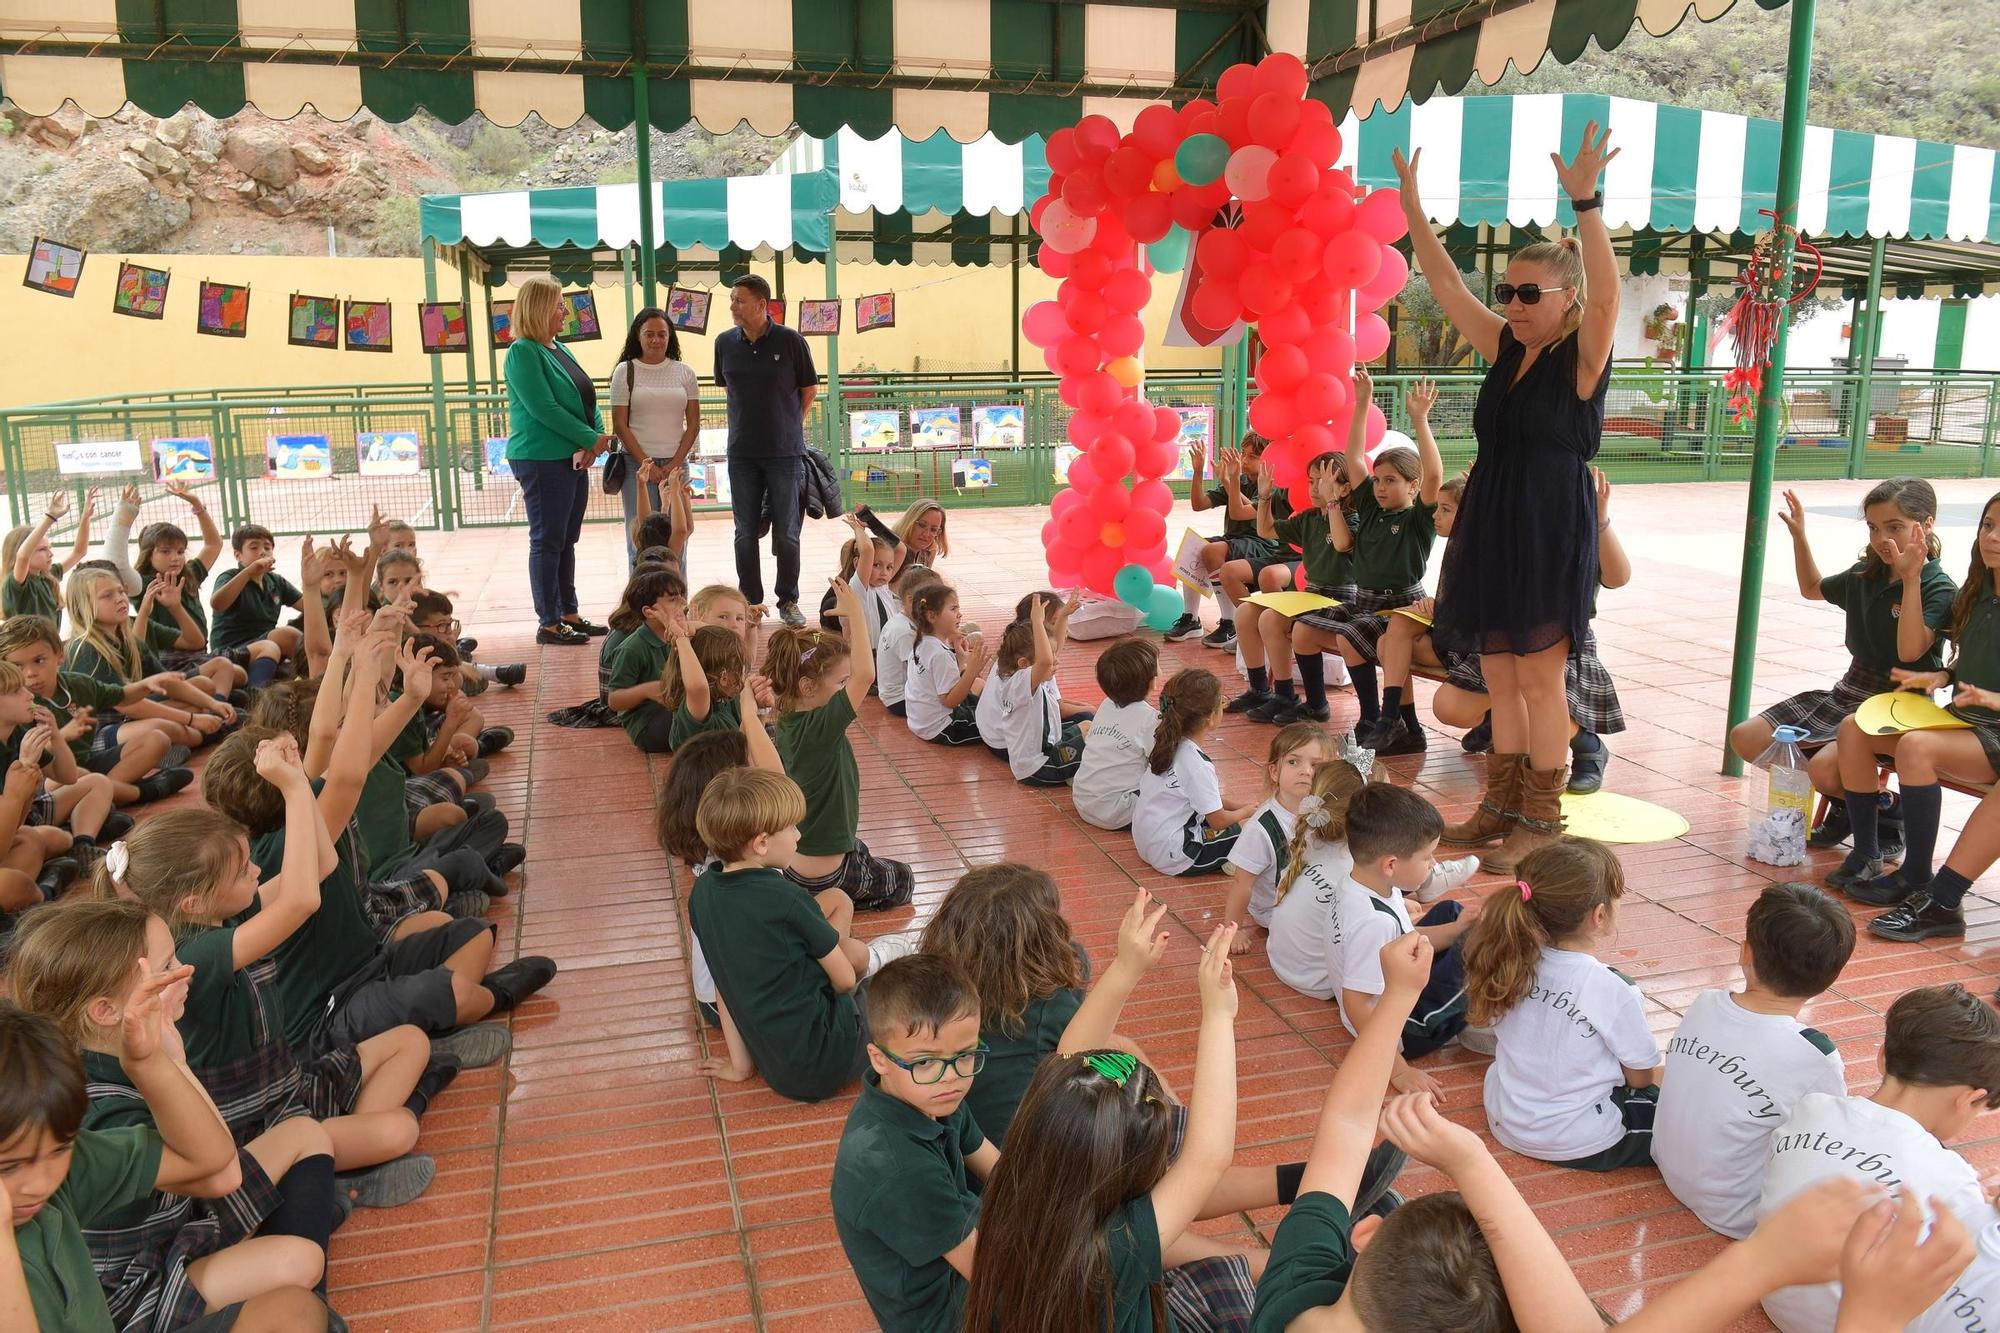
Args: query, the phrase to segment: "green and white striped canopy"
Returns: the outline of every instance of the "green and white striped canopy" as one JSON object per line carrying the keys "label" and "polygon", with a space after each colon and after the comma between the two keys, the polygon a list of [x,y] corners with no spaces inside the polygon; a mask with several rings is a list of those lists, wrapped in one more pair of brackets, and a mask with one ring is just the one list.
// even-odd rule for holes
{"label": "green and white striped canopy", "polygon": [[1041,0],[299,0],[0,0],[0,92],[31,113],[51,113],[67,100],[102,116],[129,102],[160,116],[192,103],[219,117],[249,106],[283,119],[307,109],[343,121],[365,107],[398,122],[421,108],[452,124],[477,113],[508,127],[532,113],[559,127],[586,116],[615,129],[634,120],[634,70],[645,69],[651,121],[670,130],[692,121],[719,132],[745,123],[774,136],[795,125],[822,139],[848,126],[873,139],[893,128],[921,141],[942,130],[964,143],[990,132],[1007,143],[1062,127],[1098,110],[1125,124],[1145,101],[1207,93],[1225,67],[1276,49],[1301,55],[1314,73],[1314,93],[1341,114],[1496,81],[1509,66],[1532,71],[1546,54],[1572,62],[1590,47],[1615,48],[1636,24],[1655,34],[1727,13],[1732,0]]}

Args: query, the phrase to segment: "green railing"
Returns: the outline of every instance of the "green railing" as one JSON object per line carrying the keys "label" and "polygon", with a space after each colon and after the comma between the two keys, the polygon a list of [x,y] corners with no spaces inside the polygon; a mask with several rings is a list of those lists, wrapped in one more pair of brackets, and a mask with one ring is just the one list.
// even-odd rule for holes
{"label": "green railing", "polygon": [[[142,522],[174,515],[149,476],[66,477],[58,467],[57,445],[72,441],[136,441],[147,458],[153,439],[207,438],[213,450],[219,517],[229,526],[253,519],[285,534],[359,531],[374,506],[426,528],[492,526],[523,522],[517,486],[490,465],[489,444],[507,433],[504,393],[436,392],[431,385],[223,391],[206,396],[164,393],[69,401],[0,411],[0,466],[15,524],[38,512],[54,489],[78,490],[95,480],[110,497],[126,481],[145,479]],[[840,470],[849,503],[895,512],[920,496],[955,506],[1045,504],[1060,485],[1070,413],[1050,378],[882,377],[844,383],[838,404],[821,399],[809,421],[809,432]],[[1873,375],[1865,387],[1870,411],[1862,413],[1862,377],[1821,371],[1789,377],[1777,476],[1783,480],[1914,474],[1937,478],[1993,475],[1995,430],[2000,430],[2000,378],[1936,371]],[[1599,464],[1617,482],[1741,480],[1750,473],[1751,431],[1730,421],[1720,373],[1615,367]],[[1471,421],[1480,379],[1466,371],[1440,376],[1440,397],[1431,420],[1449,468],[1467,466],[1475,450]],[[1153,402],[1186,409],[1216,434],[1227,429],[1223,382],[1217,374],[1157,375],[1147,381]],[[295,480],[273,472],[266,442],[276,436],[324,437],[331,454],[331,475]],[[361,437],[369,432],[414,435],[420,448],[415,470],[400,475],[361,472]],[[704,507],[722,508],[721,391],[704,386]],[[889,448],[855,447],[849,429],[860,412],[894,411],[897,443]],[[910,414],[924,409],[957,408],[961,440],[932,435],[913,448]],[[1020,431],[1000,441],[975,439],[978,407],[1014,406],[1022,410]],[[1376,395],[1395,428],[1408,426],[1402,402],[1409,375],[1380,375]],[[593,491],[588,517],[603,522],[620,516],[617,498]],[[990,462],[990,475],[968,475],[966,459]]]}

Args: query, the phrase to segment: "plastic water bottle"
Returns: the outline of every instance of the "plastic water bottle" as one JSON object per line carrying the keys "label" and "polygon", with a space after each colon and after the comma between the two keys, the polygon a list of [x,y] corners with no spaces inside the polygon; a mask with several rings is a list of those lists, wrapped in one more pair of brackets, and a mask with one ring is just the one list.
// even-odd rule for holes
{"label": "plastic water bottle", "polygon": [[1752,817],[1748,855],[1767,864],[1786,866],[1799,864],[1805,859],[1806,835],[1810,820],[1813,791],[1801,745],[1807,734],[1801,727],[1781,726],[1775,729],[1771,744],[1755,762],[1768,772],[1766,809],[1762,815]]}

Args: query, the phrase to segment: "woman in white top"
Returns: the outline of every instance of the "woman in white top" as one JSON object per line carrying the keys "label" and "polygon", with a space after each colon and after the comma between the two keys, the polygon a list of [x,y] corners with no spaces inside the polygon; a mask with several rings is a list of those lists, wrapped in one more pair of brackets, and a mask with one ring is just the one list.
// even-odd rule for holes
{"label": "woman in white top", "polygon": [[[648,308],[637,313],[610,381],[613,429],[630,461],[621,493],[629,567],[638,557],[630,535],[638,507],[639,470],[647,461],[659,461],[669,468],[682,466],[697,440],[701,426],[698,379],[681,357],[677,335],[660,309]],[[653,513],[663,511],[658,483],[648,483]]]}

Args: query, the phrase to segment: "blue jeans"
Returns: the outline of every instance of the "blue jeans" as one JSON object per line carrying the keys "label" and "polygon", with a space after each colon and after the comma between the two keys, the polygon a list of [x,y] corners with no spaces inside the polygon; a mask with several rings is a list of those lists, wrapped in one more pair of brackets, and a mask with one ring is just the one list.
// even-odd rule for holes
{"label": "blue jeans", "polygon": [[[638,515],[639,468],[635,460],[628,468],[620,493],[621,507],[623,516],[626,548],[629,568],[636,563],[637,551],[632,540],[633,524]],[[662,512],[664,508],[660,487],[656,482],[647,485],[647,491],[653,512]]]}
{"label": "blue jeans", "polygon": [[732,457],[728,459],[734,526],[734,550],[739,588],[753,606],[764,602],[758,532],[767,498],[772,516],[771,536],[776,565],[776,600],[781,604],[797,602],[799,596],[801,507],[804,457]]}
{"label": "blue jeans", "polygon": [[513,460],[512,469],[521,490],[529,527],[528,572],[537,623],[547,627],[579,611],[575,583],[575,548],[580,536],[591,486],[596,478],[594,470],[577,470],[569,460]]}

